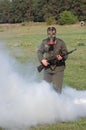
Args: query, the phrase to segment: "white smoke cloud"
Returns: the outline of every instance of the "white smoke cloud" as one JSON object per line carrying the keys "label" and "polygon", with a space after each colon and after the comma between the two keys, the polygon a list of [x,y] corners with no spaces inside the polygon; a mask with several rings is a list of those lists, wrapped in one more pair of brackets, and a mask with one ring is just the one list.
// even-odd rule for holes
{"label": "white smoke cloud", "polygon": [[86,117],[86,91],[78,91],[75,89],[68,87],[67,86],[63,88],[62,93],[63,94],[59,94],[54,91],[53,87],[44,81],[40,81],[40,82],[35,80],[34,76],[38,76],[35,74],[34,73],[36,72],[31,72],[31,66],[30,68],[30,72],[28,72],[29,78],[30,79],[26,80],[13,69],[14,66],[12,61],[13,59],[8,56],[2,51],[0,51],[0,126],[3,128],[10,128],[8,129],[17,128],[24,128],[37,125],[38,124],[49,124],[58,122],[63,121],[73,121],[81,117]]}

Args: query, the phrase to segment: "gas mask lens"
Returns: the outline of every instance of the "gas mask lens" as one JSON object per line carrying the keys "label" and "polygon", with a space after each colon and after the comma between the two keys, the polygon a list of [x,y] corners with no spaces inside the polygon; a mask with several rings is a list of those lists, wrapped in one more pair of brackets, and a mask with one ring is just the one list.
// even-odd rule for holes
{"label": "gas mask lens", "polygon": [[51,37],[52,38],[56,36],[56,33],[51,31],[52,32],[48,32],[48,37]]}

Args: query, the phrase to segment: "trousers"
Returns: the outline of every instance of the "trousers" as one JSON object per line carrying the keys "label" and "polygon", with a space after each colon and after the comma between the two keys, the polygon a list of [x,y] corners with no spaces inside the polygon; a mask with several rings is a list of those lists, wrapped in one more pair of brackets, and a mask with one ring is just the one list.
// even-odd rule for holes
{"label": "trousers", "polygon": [[44,71],[44,80],[48,82],[48,83],[52,83],[55,90],[59,93],[61,93],[62,89],[63,80],[64,74],[64,69],[63,71],[59,71],[55,73],[50,73],[46,71]]}

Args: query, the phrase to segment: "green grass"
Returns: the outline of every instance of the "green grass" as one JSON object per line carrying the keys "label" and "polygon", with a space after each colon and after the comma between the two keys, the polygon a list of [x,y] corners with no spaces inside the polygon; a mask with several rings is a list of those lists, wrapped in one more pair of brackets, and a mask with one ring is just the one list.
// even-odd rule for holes
{"label": "green grass", "polygon": [[80,119],[80,120],[73,122],[69,122],[63,123],[65,122],[61,123],[60,123],[52,125],[47,125],[43,126],[45,125],[39,126],[35,128],[34,127],[29,130],[86,130],[86,120],[84,119]]}
{"label": "green grass", "polygon": [[[18,24],[12,25],[0,25],[0,41],[2,41],[6,43],[6,47],[7,47],[11,55],[14,57],[20,62],[24,64],[30,60],[31,62],[33,61],[36,65],[40,65],[39,64],[36,53],[37,51],[37,49],[40,44],[42,39],[46,37],[46,30],[48,26],[43,23],[37,23],[33,24],[29,23],[31,24],[24,26]],[[66,44],[69,51],[75,48],[77,48],[77,51],[76,51],[70,55],[66,63],[66,68],[64,78],[64,84],[68,86],[70,86],[79,90],[86,90],[86,49],[86,26],[82,27],[78,24],[76,25],[71,25],[61,26],[55,25],[55,26],[57,30],[57,37],[58,37],[64,40]],[[31,128],[31,130],[85,130],[86,128],[86,119],[81,119],[79,120],[74,122],[58,123],[59,124],[37,126],[36,128]]]}

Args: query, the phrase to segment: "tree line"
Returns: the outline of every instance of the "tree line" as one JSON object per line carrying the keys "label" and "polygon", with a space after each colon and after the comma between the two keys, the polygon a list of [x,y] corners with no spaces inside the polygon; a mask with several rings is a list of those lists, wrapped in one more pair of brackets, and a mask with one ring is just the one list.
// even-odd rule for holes
{"label": "tree line", "polygon": [[78,21],[86,21],[86,0],[0,0],[0,23],[17,23],[33,21],[34,22],[45,22],[48,20],[46,19],[53,18],[58,24],[58,22],[60,18],[60,14],[65,11],[69,11],[72,12],[73,15],[77,17]]}

